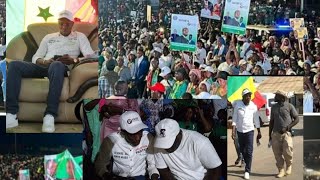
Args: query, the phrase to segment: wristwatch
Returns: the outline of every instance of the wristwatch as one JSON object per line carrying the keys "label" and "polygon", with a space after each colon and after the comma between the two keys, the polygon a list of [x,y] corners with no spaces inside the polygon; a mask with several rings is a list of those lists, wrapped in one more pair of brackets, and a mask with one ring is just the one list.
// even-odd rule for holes
{"label": "wristwatch", "polygon": [[79,61],[79,59],[77,58],[75,58],[73,59],[74,63],[78,63]]}

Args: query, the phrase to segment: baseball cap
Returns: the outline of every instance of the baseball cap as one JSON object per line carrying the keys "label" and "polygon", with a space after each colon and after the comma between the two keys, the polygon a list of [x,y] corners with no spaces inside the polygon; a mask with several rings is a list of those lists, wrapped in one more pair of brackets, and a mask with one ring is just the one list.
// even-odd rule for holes
{"label": "baseball cap", "polygon": [[159,83],[157,83],[150,87],[150,90],[155,91],[157,91],[163,93],[165,92],[165,86],[162,84],[158,82]]}
{"label": "baseball cap", "polygon": [[204,71],[208,71],[212,73],[216,73],[217,71],[218,70],[210,66],[206,66],[208,67],[205,67]]}
{"label": "baseball cap", "polygon": [[165,66],[162,68],[161,69],[161,73],[159,74],[162,78],[163,77],[170,73],[171,71],[171,69],[169,67]]}
{"label": "baseball cap", "polygon": [[59,18],[58,19],[66,18],[67,19],[71,21],[73,21],[73,15],[70,11],[66,10],[64,10],[59,13]]}
{"label": "baseball cap", "polygon": [[177,121],[169,118],[164,118],[166,119],[161,120],[155,127],[156,134],[154,147],[155,146],[157,148],[167,149],[171,147],[172,147],[173,144],[180,130],[180,129],[179,125]]}
{"label": "baseball cap", "polygon": [[242,96],[247,95],[245,94],[251,93],[252,95],[252,93],[249,89],[245,88],[247,89],[243,89],[242,94]]}
{"label": "baseball cap", "polygon": [[148,127],[142,122],[140,115],[137,112],[133,111],[125,111],[120,117],[120,125],[121,129],[126,131],[131,134],[137,133],[139,131]]}
{"label": "baseball cap", "polygon": [[243,59],[239,61],[239,65],[241,66],[242,65],[247,64],[247,61]]}

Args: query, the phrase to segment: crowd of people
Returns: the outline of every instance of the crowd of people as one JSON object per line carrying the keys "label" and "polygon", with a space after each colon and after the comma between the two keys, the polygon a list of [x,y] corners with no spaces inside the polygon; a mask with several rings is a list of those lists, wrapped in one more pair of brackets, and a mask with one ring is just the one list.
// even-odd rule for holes
{"label": "crowd of people", "polygon": [[2,154],[4,155],[0,155],[0,179],[7,180],[14,180],[18,179],[19,175],[19,170],[29,169],[30,175],[30,179],[44,180],[44,170],[43,165],[44,161],[43,156],[41,157],[28,155],[18,154]]}
{"label": "crowd of people", "polygon": [[[170,49],[171,36],[170,25],[171,14],[199,15],[201,8],[203,4],[190,1],[180,1],[160,2],[159,14],[153,14],[152,21],[148,23],[145,16],[140,16],[133,19],[128,12],[134,11],[141,15],[146,11],[142,4],[137,2],[136,6],[126,6],[131,3],[128,1],[123,3],[127,13],[117,22],[118,15],[101,17],[107,20],[100,23],[100,45],[101,51],[99,71],[99,82],[101,82],[99,89],[99,96],[107,98],[115,94],[114,84],[119,80],[128,82],[127,98],[152,98],[154,93],[165,99],[189,97],[213,99],[226,97],[226,75],[304,75],[309,77],[309,81],[317,91],[320,65],[320,44],[316,35],[316,29],[320,18],[314,10],[305,14],[286,8],[281,4],[272,8],[269,13],[274,14],[274,19],[283,19],[289,22],[289,18],[304,17],[308,31],[309,39],[303,41],[303,46],[294,36],[293,30],[281,34],[274,32],[259,34],[258,31],[247,29],[246,35],[233,35],[221,32],[221,21],[212,20],[205,18],[200,18],[200,27],[198,31],[197,52],[175,51]],[[270,6],[269,4],[255,1],[249,14],[265,12],[258,8]],[[270,24],[261,22],[250,22],[250,20],[262,20],[267,18],[260,18],[256,15],[249,18],[249,24]],[[121,7],[111,9],[110,13],[119,14]]]}

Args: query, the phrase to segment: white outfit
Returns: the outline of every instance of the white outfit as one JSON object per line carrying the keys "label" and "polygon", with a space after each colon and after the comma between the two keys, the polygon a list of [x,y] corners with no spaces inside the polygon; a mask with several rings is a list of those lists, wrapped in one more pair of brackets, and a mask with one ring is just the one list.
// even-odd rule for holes
{"label": "white outfit", "polygon": [[171,70],[171,66],[173,62],[172,61],[172,55],[170,54],[166,56],[162,55],[159,60],[159,68],[161,69],[165,66],[169,67]]}
{"label": "white outfit", "polygon": [[95,56],[95,54],[91,47],[90,43],[85,35],[82,33],[74,31],[75,32],[71,32],[68,36],[64,36],[59,33],[59,32],[46,35],[41,42],[37,51],[32,58],[32,62],[36,64],[36,60],[40,58],[42,58],[46,60],[48,60],[52,58],[56,55],[62,55],[67,54],[72,58],[76,58],[82,53],[84,57],[91,57]]}
{"label": "white outfit", "polygon": [[246,106],[243,102],[242,100],[238,100],[233,103],[234,110],[232,119],[233,121],[233,125],[236,125],[237,131],[243,133],[245,133],[254,130],[254,128],[260,128],[259,113],[259,112],[256,105],[251,101],[250,100],[249,105]]}
{"label": "white outfit", "polygon": [[181,143],[177,149],[173,153],[169,153],[162,149],[158,149],[158,151],[155,155],[155,164],[158,169],[162,169],[169,168],[175,179],[180,180],[196,180],[203,179],[207,170],[205,169],[212,169],[217,167],[221,165],[222,163],[215,149],[209,140],[209,139],[198,133],[199,132],[182,129],[182,138]]}
{"label": "white outfit", "polygon": [[242,71],[244,72],[239,72],[239,75],[250,75],[252,74],[247,71]]}
{"label": "white outfit", "polygon": [[196,52],[197,56],[197,60],[201,63],[199,64],[203,64],[205,59],[206,59],[206,50],[203,48],[199,49],[198,47]]}
{"label": "white outfit", "polygon": [[309,91],[305,91],[303,97],[303,113],[313,113],[313,97],[311,92]]}
{"label": "white outfit", "polygon": [[[97,160],[101,169],[97,170],[99,175],[103,175],[107,171],[105,165],[110,162],[105,162],[105,159],[113,157],[113,174],[123,177],[132,177],[136,176],[145,175],[146,171],[147,164],[148,162],[148,169],[150,178],[152,174],[159,174],[157,169],[155,168],[154,157],[153,153],[153,149],[150,148],[154,146],[148,144],[153,143],[152,135],[148,135],[148,132],[144,131],[141,139],[140,144],[134,147],[130,144],[124,139],[118,131],[109,135],[103,142],[101,146],[100,153]],[[108,142],[106,139],[110,139],[112,143]]]}

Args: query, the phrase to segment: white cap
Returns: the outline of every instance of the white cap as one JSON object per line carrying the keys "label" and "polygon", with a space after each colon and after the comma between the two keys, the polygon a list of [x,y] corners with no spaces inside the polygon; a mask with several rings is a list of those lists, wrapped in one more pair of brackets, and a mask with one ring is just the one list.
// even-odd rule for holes
{"label": "white cap", "polygon": [[212,73],[216,73],[217,71],[217,69],[215,69],[212,67],[210,66],[206,66],[208,67],[205,67],[204,71],[208,71]]}
{"label": "white cap", "polygon": [[239,66],[247,64],[247,61],[243,59],[239,61],[239,65],[241,65]]}
{"label": "white cap", "polygon": [[171,71],[171,69],[169,67],[165,66],[162,68],[161,69],[161,73],[159,74],[162,78],[163,77],[170,73]]}
{"label": "white cap", "polygon": [[173,145],[177,135],[179,134],[180,130],[180,128],[178,122],[172,119],[167,118],[162,120],[155,126],[155,128],[156,134],[154,146],[157,148],[166,149],[170,148]]}
{"label": "white cap", "polygon": [[139,114],[137,112],[133,111],[125,111],[120,117],[120,125],[121,129],[126,131],[131,134],[137,133],[139,131],[143,129],[147,128],[147,127],[142,121]]}
{"label": "white cap", "polygon": [[196,99],[210,99],[211,94],[207,92],[203,92],[199,93],[196,97]]}
{"label": "white cap", "polygon": [[58,19],[65,18],[71,21],[73,21],[73,15],[70,11],[66,10],[64,10],[60,12],[59,15]]}
{"label": "white cap", "polygon": [[199,69],[203,69],[203,70],[208,66],[205,64],[200,64]]}
{"label": "white cap", "polygon": [[252,95],[252,92],[248,89],[247,88],[242,91],[242,96],[247,95],[245,94],[251,93]]}

